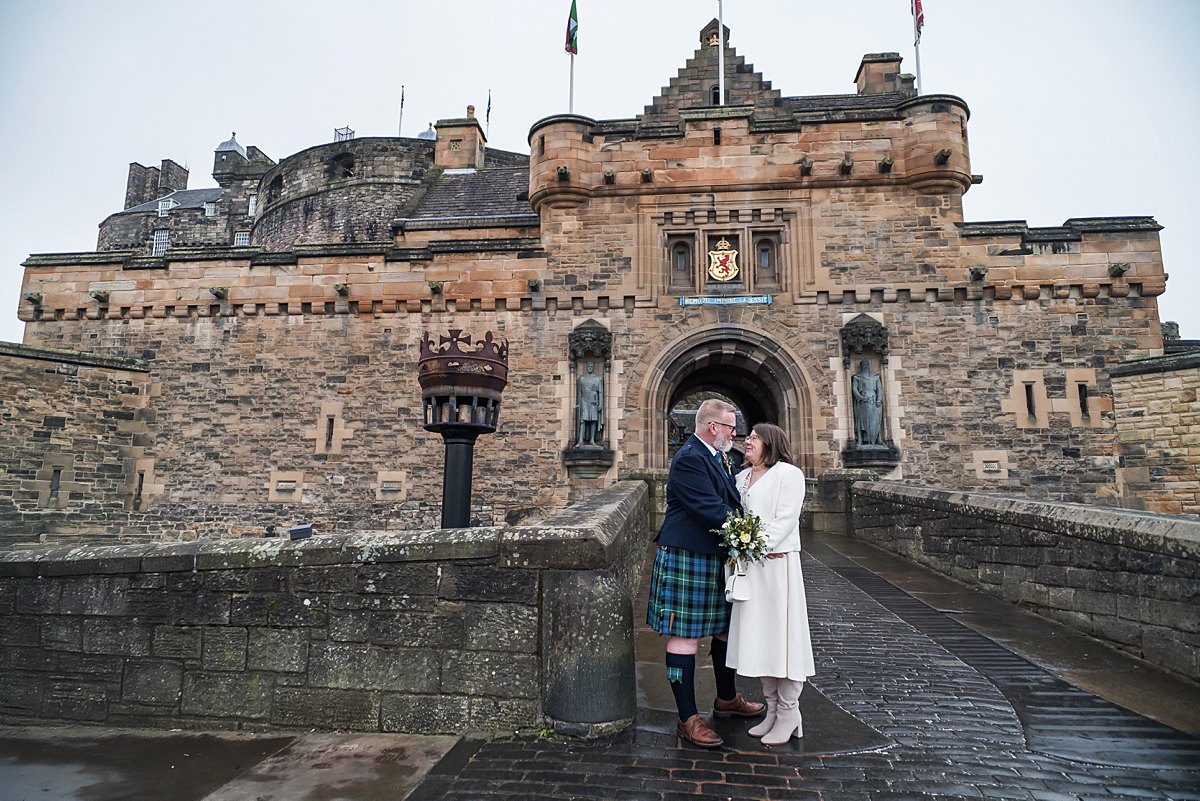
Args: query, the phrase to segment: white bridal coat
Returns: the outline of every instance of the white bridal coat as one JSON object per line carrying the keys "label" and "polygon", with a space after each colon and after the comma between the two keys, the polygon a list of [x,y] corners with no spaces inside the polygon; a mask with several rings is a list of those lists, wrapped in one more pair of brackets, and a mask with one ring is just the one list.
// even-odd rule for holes
{"label": "white bridal coat", "polygon": [[800,556],[801,549],[799,519],[805,493],[805,481],[802,471],[793,465],[779,461],[748,489],[750,469],[738,473],[737,480],[744,509],[762,518],[767,537],[767,551],[774,553],[787,553],[785,557],[749,564],[747,574],[751,587],[751,599],[733,603],[726,664],[745,676],[786,678],[800,682],[815,674]]}

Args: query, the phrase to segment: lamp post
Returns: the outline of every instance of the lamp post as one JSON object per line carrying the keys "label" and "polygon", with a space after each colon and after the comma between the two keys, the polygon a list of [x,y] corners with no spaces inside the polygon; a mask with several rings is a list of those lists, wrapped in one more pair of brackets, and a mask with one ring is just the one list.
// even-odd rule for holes
{"label": "lamp post", "polygon": [[474,443],[480,434],[495,432],[498,421],[501,394],[507,383],[508,363],[508,341],[494,341],[491,330],[472,345],[471,336],[451,328],[436,344],[428,334],[421,340],[418,367],[418,380],[422,390],[425,429],[442,435],[445,445],[441,527],[446,529],[469,526]]}

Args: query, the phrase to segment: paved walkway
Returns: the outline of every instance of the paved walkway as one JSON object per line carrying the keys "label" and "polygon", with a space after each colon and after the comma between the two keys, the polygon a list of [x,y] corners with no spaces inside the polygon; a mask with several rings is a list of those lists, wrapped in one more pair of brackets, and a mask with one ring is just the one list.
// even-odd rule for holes
{"label": "paved walkway", "polygon": [[[820,536],[807,538],[804,561],[818,674],[801,696],[806,736],[774,750],[743,734],[746,721],[715,720],[715,727],[728,741],[722,750],[707,751],[680,743],[674,733],[674,715],[662,667],[662,638],[643,629],[638,636],[640,718],[633,730],[606,741],[591,743],[518,736],[460,741],[409,796],[409,801],[528,799],[654,801],[685,799],[821,799],[825,801],[992,798],[1044,801],[1115,801],[1122,798],[1200,800],[1200,739],[1115,706],[1075,687],[963,624],[961,617],[1028,651],[1059,654],[1056,667],[1064,674],[1109,649],[846,538]],[[1128,681],[1142,685],[1141,706],[1193,731],[1200,727],[1200,699],[1194,686],[1170,680],[1109,652],[1101,661]],[[934,603],[932,607],[880,577],[880,571]],[[701,703],[712,694],[710,676],[698,689]],[[1059,653],[1074,641],[1082,659]],[[1025,623],[1029,633],[1013,632],[1013,618]]]}
{"label": "paved walkway", "polygon": [[[322,734],[295,736],[0,728],[0,801],[139,801],[401,801],[597,800],[670,801],[687,798],[869,800],[988,798],[1076,801],[1167,799],[1200,801],[1200,739],[1178,730],[1200,733],[1200,691],[1082,637],[850,539],[823,535],[806,537],[804,559],[818,672],[801,697],[806,737],[774,750],[745,735],[746,720],[717,720],[716,727],[728,740],[723,750],[706,751],[680,743],[674,734],[673,706],[662,668],[663,639],[644,629],[637,633],[639,717],[634,729],[607,740],[588,742],[530,735],[466,738]],[[699,674],[699,702],[712,697],[711,669]],[[1120,700],[1140,715],[1099,698],[1096,693]]]}

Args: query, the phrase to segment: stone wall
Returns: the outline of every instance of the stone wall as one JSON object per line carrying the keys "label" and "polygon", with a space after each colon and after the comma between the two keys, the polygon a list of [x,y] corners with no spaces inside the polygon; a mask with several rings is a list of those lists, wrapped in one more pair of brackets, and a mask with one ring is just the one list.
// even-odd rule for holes
{"label": "stone wall", "polygon": [[1187,678],[1200,681],[1200,617],[1195,614],[1200,597],[1200,521],[1135,512],[946,491],[888,483],[861,482],[854,485],[854,536],[933,568],[939,572],[1061,622]]}
{"label": "stone wall", "polygon": [[539,526],[365,533],[291,541],[275,539],[0,552],[0,720],[10,723],[37,720],[159,727],[269,729],[340,729],[437,733],[524,728],[551,724],[577,734],[627,725],[633,717],[632,595],[647,539],[649,499],[643,483],[626,481]]}
{"label": "stone wall", "polygon": [[[232,224],[233,216],[222,209],[216,216],[206,216],[203,208],[172,209],[167,217],[160,217],[157,212],[121,213],[112,215],[100,225],[97,247],[98,251],[130,251],[147,256],[152,254],[154,231],[162,229],[169,230],[168,249],[193,248],[209,246],[222,247],[231,246],[233,237]],[[226,206],[223,199],[219,206]]]}
{"label": "stone wall", "polygon": [[1113,384],[1119,452],[1124,463],[1118,474],[1122,490],[1122,506],[1162,513],[1200,515],[1200,350],[1120,364],[1110,371]]}
{"label": "stone wall", "polygon": [[316,146],[283,159],[262,177],[259,200],[262,207],[256,220],[252,242],[272,251],[291,250],[296,244],[374,242],[391,240],[391,226],[433,164],[434,141],[376,137],[349,140]]}
{"label": "stone wall", "polygon": [[0,382],[4,397],[0,421],[0,546],[75,535],[79,518],[88,520],[98,534],[136,536],[150,533],[142,529],[131,531],[122,524],[158,490],[154,474],[154,440],[148,429],[150,397],[154,389],[145,361],[50,350],[0,343]]}

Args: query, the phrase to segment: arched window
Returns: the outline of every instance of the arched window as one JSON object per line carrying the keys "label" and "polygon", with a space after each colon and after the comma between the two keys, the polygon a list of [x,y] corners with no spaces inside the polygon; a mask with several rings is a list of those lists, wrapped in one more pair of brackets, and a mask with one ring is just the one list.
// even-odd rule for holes
{"label": "arched window", "polygon": [[719,84],[711,86],[710,97],[711,101],[710,105],[715,106],[721,105],[720,85]]}

